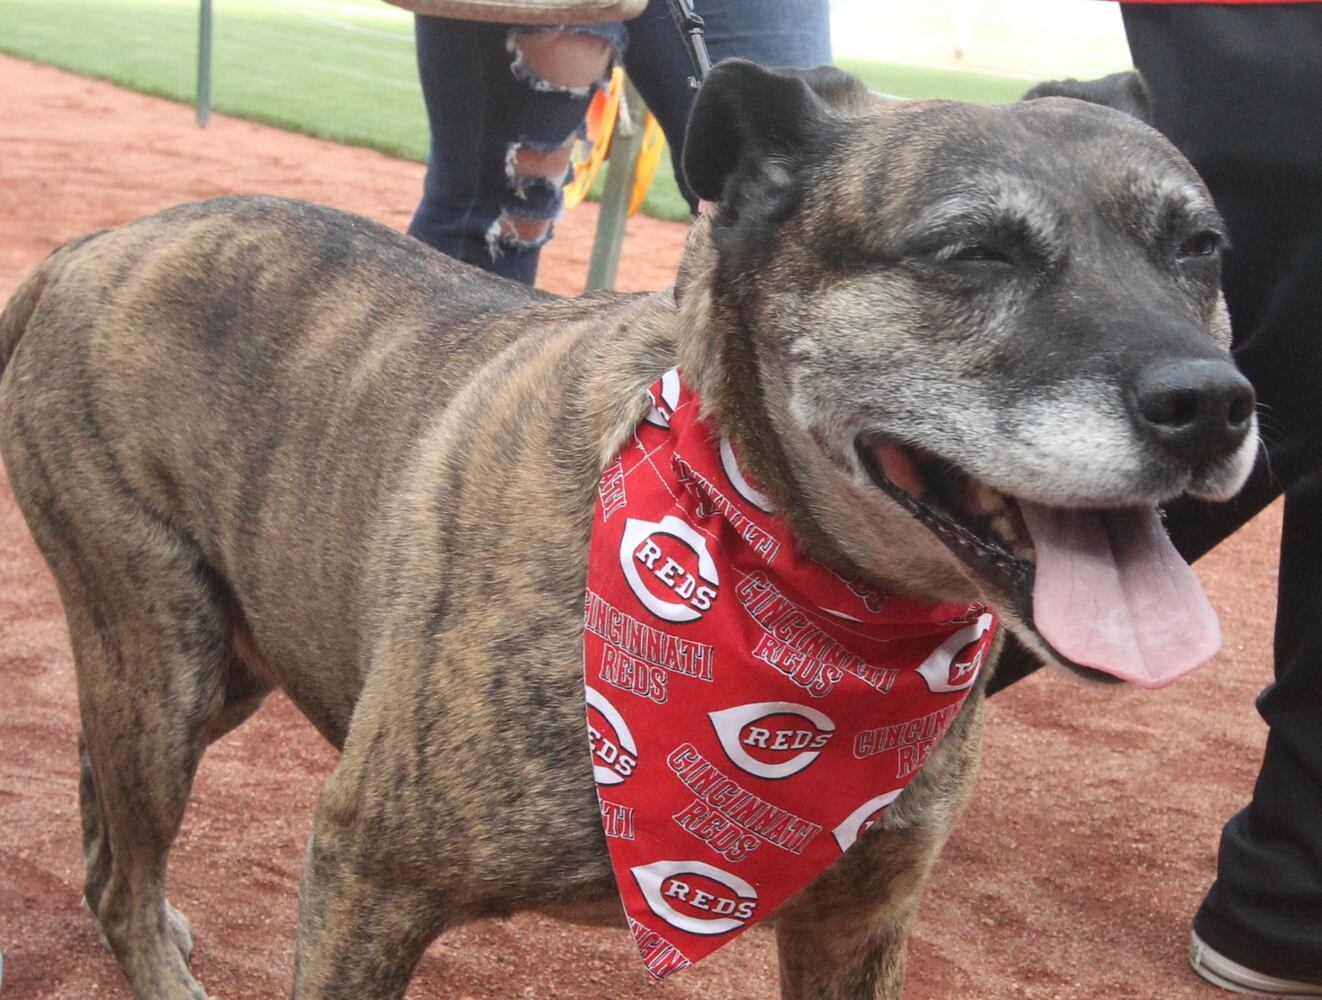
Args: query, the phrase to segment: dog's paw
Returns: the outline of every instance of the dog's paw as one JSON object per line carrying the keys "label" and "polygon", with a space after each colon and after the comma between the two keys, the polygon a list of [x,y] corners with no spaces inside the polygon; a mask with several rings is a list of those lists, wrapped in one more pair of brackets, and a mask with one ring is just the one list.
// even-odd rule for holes
{"label": "dog's paw", "polygon": [[165,904],[168,930],[172,939],[182,955],[185,962],[189,961],[193,948],[193,940],[191,934],[189,921],[185,915],[166,900]]}
{"label": "dog's paw", "polygon": [[[166,900],[165,905],[167,929],[171,939],[180,952],[185,962],[189,961],[194,946],[188,918],[180,911]],[[85,896],[81,900],[81,907],[87,911],[99,942],[108,950],[113,950],[99,920],[92,911]]]}

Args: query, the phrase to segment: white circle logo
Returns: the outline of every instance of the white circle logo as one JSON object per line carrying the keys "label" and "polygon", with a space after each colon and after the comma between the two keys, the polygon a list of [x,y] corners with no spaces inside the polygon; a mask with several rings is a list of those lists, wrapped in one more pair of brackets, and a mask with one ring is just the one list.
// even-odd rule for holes
{"label": "white circle logo", "polygon": [[835,723],[819,710],[794,703],[778,702],[749,703],[708,714],[724,752],[737,767],[755,776],[775,780],[789,777],[802,771],[812,764],[835,733]]}
{"label": "white circle logo", "polygon": [[670,427],[670,418],[679,402],[680,390],[680,380],[677,368],[672,368],[663,374],[660,380],[661,386],[659,394],[652,393],[652,406],[644,418],[647,422],[664,429]]}
{"label": "white circle logo", "polygon": [[847,851],[880,817],[881,812],[898,798],[903,789],[897,789],[867,800],[847,816],[832,832],[841,852]]}
{"label": "white circle logo", "polygon": [[748,482],[739,465],[727,434],[722,434],[719,449],[719,454],[722,467],[727,477],[738,493],[746,500],[765,513],[773,513],[776,508],[768,496]]}
{"label": "white circle logo", "polygon": [[631,871],[648,906],[657,916],[675,928],[697,935],[717,935],[740,929],[754,916],[757,904],[757,893],[753,886],[742,878],[703,862],[666,860],[632,868]]}
{"label": "white circle logo", "polygon": [[659,523],[629,517],[626,522],[620,546],[620,564],[626,580],[638,600],[656,616],[669,622],[686,622],[700,619],[718,595],[719,579],[717,567],[707,548],[706,538],[688,523],[674,515],[666,515]]}
{"label": "white circle logo", "polygon": [[917,670],[933,693],[954,692],[968,688],[976,681],[990,642],[987,637],[995,619],[991,613],[985,613],[974,622],[952,635],[927,657]]}
{"label": "white circle logo", "polygon": [[637,764],[637,745],[623,717],[601,693],[590,686],[585,686],[587,707],[596,712],[606,725],[594,724],[591,710],[588,715],[589,740],[592,752],[594,778],[599,785],[620,785],[635,771]]}

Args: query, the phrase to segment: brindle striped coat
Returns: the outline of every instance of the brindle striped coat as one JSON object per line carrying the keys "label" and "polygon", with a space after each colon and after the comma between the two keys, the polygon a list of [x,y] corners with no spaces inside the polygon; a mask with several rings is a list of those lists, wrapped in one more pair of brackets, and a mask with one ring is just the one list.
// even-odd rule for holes
{"label": "brindle striped coat", "polygon": [[[1061,181],[1086,210],[1101,211],[1095,190],[1124,176],[1085,155],[1103,142],[1187,179],[1178,157],[1142,125],[1107,110],[1054,100],[985,110],[954,104],[873,107],[842,73],[774,74],[737,63],[718,68],[700,96],[686,156],[697,191],[722,203],[714,222],[697,225],[674,291],[561,300],[488,277],[373,223],[333,210],[271,198],[229,198],[184,206],[65,245],[20,288],[0,322],[0,447],[17,499],[56,577],[68,617],[79,682],[86,901],[140,998],[204,997],[187,969],[188,925],[164,899],[165,862],[206,744],[241,722],[278,686],[344,754],[323,790],[303,877],[295,997],[397,998],[425,947],[447,926],[531,907],[582,917],[591,903],[619,914],[586,747],[581,628],[588,533],[597,478],[648,407],[646,386],[678,362],[810,552],[846,573],[866,572],[885,587],[944,600],[1004,599],[889,498],[852,475],[803,411],[802,385],[837,386],[829,419],[846,422],[872,392],[898,399],[915,378],[962,380],[961,406],[1004,385],[1005,319],[970,296],[877,271],[889,238],[945,183],[988,168]],[[966,798],[978,756],[981,698],[976,692],[918,780],[843,860],[783,909],[777,923],[785,998],[898,997],[906,933],[931,864]]]}

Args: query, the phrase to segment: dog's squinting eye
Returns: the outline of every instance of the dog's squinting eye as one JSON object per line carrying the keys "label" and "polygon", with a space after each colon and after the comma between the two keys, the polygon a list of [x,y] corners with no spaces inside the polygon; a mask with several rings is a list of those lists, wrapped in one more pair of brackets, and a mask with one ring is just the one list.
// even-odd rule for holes
{"label": "dog's squinting eye", "polygon": [[1211,230],[1203,230],[1188,237],[1179,244],[1176,254],[1179,259],[1201,259],[1215,256],[1220,250],[1224,240],[1219,233]]}
{"label": "dog's squinting eye", "polygon": [[1012,255],[1004,249],[987,243],[969,243],[967,244],[954,244],[940,249],[934,255],[937,261],[964,264],[1013,265],[1015,261]]}

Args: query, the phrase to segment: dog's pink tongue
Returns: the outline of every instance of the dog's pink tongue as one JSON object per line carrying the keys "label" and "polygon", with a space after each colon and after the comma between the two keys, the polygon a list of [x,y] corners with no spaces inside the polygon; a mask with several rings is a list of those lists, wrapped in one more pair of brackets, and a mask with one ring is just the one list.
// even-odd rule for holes
{"label": "dog's pink tongue", "polygon": [[1155,511],[1115,511],[1103,513],[1055,509],[1021,501],[1021,509],[1036,550],[1036,576],[1033,597],[1033,615],[1036,628],[1058,653],[1079,665],[1093,668],[1148,689],[1166,685],[1209,659],[1219,648],[1221,640],[1218,619],[1195,575],[1170,542]]}

